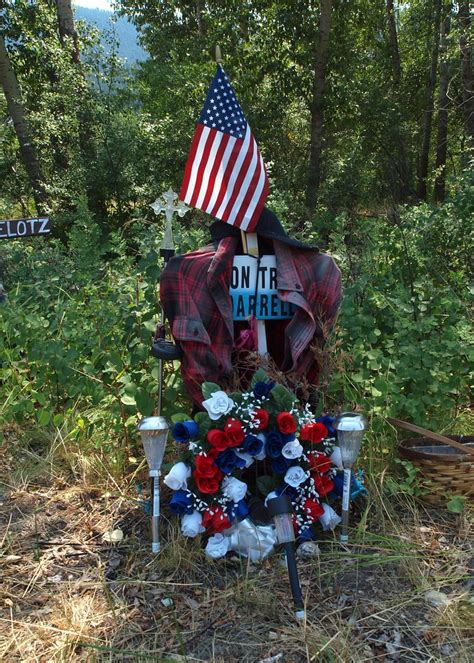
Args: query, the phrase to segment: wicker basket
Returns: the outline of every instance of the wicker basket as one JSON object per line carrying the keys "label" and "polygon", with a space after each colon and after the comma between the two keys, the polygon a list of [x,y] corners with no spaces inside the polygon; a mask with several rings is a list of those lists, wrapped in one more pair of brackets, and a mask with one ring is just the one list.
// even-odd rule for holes
{"label": "wicker basket", "polygon": [[[467,496],[471,501],[474,496],[474,457],[468,454],[464,454],[455,448],[424,437],[406,439],[400,443],[399,450],[400,456],[410,461],[420,472],[422,476],[426,481],[426,487],[430,492],[423,498],[432,504],[444,504],[448,496],[459,495]],[[474,436],[448,436],[452,439],[474,447]]]}

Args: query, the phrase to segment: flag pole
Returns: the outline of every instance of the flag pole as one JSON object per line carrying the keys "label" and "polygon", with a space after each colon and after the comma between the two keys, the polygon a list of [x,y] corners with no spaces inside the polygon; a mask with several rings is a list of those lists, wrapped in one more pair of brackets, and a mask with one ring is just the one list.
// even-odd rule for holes
{"label": "flag pole", "polygon": [[[259,259],[259,254],[258,239],[256,233],[247,233],[241,229],[241,234],[243,253]],[[257,348],[259,354],[262,358],[268,353],[266,333],[265,324],[265,320],[256,320]],[[222,65],[222,56],[220,46],[216,44],[215,55],[216,63]],[[258,286],[259,269],[257,268],[256,277]]]}

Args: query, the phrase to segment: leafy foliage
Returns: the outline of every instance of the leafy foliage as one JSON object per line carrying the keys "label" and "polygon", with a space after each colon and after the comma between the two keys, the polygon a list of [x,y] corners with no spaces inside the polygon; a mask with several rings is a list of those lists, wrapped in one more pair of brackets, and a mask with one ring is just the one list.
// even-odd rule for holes
{"label": "leafy foliage", "polygon": [[[137,414],[150,415],[156,406],[158,383],[158,365],[149,352],[157,316],[156,281],[157,253],[143,249],[144,257],[137,261],[122,254],[104,265],[97,250],[97,229],[88,217],[77,223],[67,252],[57,240],[45,245],[34,239],[25,250],[25,243],[14,242],[9,245],[8,265],[16,270],[9,276],[18,280],[10,292],[9,303],[0,310],[4,333],[1,340],[3,405],[1,415],[4,420],[22,423],[35,419],[40,426],[59,425],[71,412],[76,414],[77,434],[85,433],[85,439],[94,440],[94,429],[109,431],[111,446],[128,441],[129,432],[137,423]],[[185,403],[179,375],[174,366],[166,372],[165,405]],[[114,248],[119,250],[121,238],[117,235]]]}

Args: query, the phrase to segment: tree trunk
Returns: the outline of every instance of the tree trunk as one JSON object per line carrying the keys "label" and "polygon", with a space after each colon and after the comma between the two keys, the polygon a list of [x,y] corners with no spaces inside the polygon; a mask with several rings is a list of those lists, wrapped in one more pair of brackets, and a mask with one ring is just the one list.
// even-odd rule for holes
{"label": "tree trunk", "polygon": [[447,14],[443,20],[441,30],[441,40],[440,49],[442,56],[440,66],[438,108],[437,139],[436,162],[436,177],[434,187],[434,198],[435,202],[442,202],[445,197],[446,166],[448,131],[448,107],[449,63],[447,49],[447,38],[449,34],[450,26],[450,8]]}
{"label": "tree trunk", "polygon": [[45,214],[47,206],[47,197],[40,165],[36,155],[34,147],[31,141],[29,129],[25,111],[22,105],[21,93],[16,76],[11,64],[5,44],[4,37],[0,33],[0,82],[6,98],[8,112],[12,120],[17,138],[19,142],[21,155],[33,190],[33,195],[38,214]]}
{"label": "tree trunk", "polygon": [[314,212],[321,180],[321,166],[323,123],[324,119],[323,110],[323,98],[329,49],[332,12],[332,0],[320,0],[320,17],[318,33],[318,41],[314,61],[314,74],[311,107],[311,124],[310,153],[308,171],[308,179],[306,197],[306,203],[310,214]]}
{"label": "tree trunk", "polygon": [[205,25],[203,19],[203,15],[202,0],[196,0],[196,18],[198,30],[198,34],[201,36],[204,36],[206,31],[205,29]]}
{"label": "tree trunk", "polygon": [[78,34],[75,28],[74,16],[72,7],[71,0],[56,0],[56,4],[58,20],[59,34],[61,42],[64,46],[68,39],[70,39],[72,47],[72,61],[79,65],[80,60],[80,54]]}
{"label": "tree trunk", "polygon": [[[71,0],[56,0],[59,35],[63,46],[72,45],[71,58],[73,64],[77,66],[78,75],[77,84],[77,113],[79,146],[82,157],[84,169],[87,170],[87,163],[92,162],[96,157],[96,147],[93,140],[90,99],[87,93],[88,89],[88,82],[81,67],[79,38],[75,27],[75,23]],[[90,181],[86,186],[88,199],[91,200],[95,197],[92,193],[93,185]]]}
{"label": "tree trunk", "polygon": [[[386,9],[391,59],[392,63],[392,80],[395,99],[394,98],[394,106],[401,112],[401,102],[399,98],[402,73],[395,16],[393,0],[386,0]],[[396,148],[398,152],[396,160],[398,172],[396,180],[394,183],[394,197],[397,202],[405,201],[409,196],[411,190],[409,170],[407,161],[405,141],[401,126],[394,126],[394,137]]]}
{"label": "tree trunk", "polygon": [[436,82],[438,62],[442,0],[435,0],[433,23],[433,32],[430,70],[427,82],[424,117],[423,135],[421,151],[418,168],[418,182],[417,193],[419,198],[426,200],[427,196],[427,182],[429,162],[429,156],[432,128],[432,122],[434,107],[434,94]]}
{"label": "tree trunk", "polygon": [[386,6],[388,27],[393,76],[393,82],[396,87],[401,83],[401,68],[397,33],[393,0],[386,0]]}
{"label": "tree trunk", "polygon": [[463,0],[459,5],[460,39],[461,67],[462,95],[462,106],[465,123],[465,129],[468,140],[468,149],[474,150],[474,79],[472,67],[472,48],[470,28],[470,4],[469,0]]}

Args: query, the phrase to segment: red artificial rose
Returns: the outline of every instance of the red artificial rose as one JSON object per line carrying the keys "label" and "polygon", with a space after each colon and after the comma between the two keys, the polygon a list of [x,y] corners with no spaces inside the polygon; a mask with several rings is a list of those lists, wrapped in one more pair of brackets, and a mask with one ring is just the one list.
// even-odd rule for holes
{"label": "red artificial rose", "polygon": [[324,510],[320,503],[310,498],[307,498],[302,506],[305,512],[305,514],[311,518],[313,522],[320,518],[320,516],[324,514]]}
{"label": "red artificial rose", "polygon": [[214,476],[208,477],[202,475],[198,471],[194,470],[193,474],[196,482],[197,487],[200,492],[204,494],[214,494],[219,490],[220,486],[220,478],[223,476],[220,472]]}
{"label": "red artificial rose", "polygon": [[214,463],[214,456],[210,454],[206,455],[200,454],[195,457],[195,472],[199,475],[204,478],[215,478],[220,479],[222,476],[222,474],[218,467]]}
{"label": "red artificial rose", "polygon": [[332,491],[334,487],[334,483],[326,474],[321,476],[313,476],[315,483],[315,487],[320,496],[323,496]]}
{"label": "red artificial rose", "polygon": [[311,472],[316,472],[319,474],[324,474],[329,471],[333,464],[331,459],[323,453],[309,453],[308,456]]}
{"label": "red artificial rose", "polygon": [[303,441],[308,441],[314,443],[318,443],[328,436],[328,430],[325,425],[319,422],[307,424],[301,428],[299,438]]}
{"label": "red artificial rose", "polygon": [[276,419],[279,431],[283,434],[290,434],[296,432],[296,423],[293,416],[288,412],[282,412],[277,415]]}
{"label": "red artificial rose", "polygon": [[245,437],[245,434],[240,420],[233,418],[229,418],[224,427],[224,431],[230,442],[228,446],[237,447],[242,443]]}
{"label": "red artificial rose", "polygon": [[211,505],[211,507],[203,513],[202,526],[206,528],[208,534],[212,534],[221,532],[231,527],[231,522],[220,506]]}
{"label": "red artificial rose", "polygon": [[233,446],[231,441],[225,432],[221,430],[217,429],[212,429],[207,433],[207,438],[212,447],[214,447],[218,452],[226,450],[228,447]]}
{"label": "red artificial rose", "polygon": [[206,451],[207,457],[211,458],[214,461],[217,457],[219,455],[220,451],[214,447]]}
{"label": "red artificial rose", "polygon": [[253,411],[252,418],[253,422],[257,425],[257,430],[261,430],[265,429],[268,425],[269,419],[269,415],[268,411],[261,408],[257,408]]}

